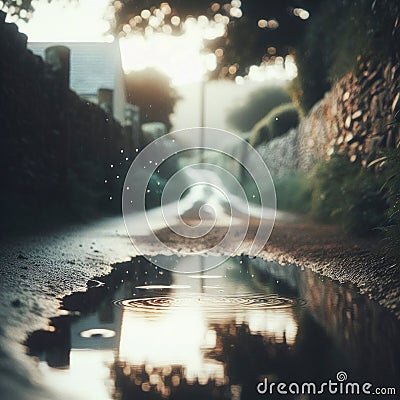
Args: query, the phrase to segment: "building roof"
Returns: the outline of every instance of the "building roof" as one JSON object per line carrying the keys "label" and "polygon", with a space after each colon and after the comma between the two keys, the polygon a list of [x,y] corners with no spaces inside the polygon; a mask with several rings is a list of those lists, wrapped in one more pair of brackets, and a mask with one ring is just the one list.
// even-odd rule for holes
{"label": "building roof", "polygon": [[91,42],[88,43],[84,42],[60,42],[54,43],[36,42],[32,42],[27,45],[35,54],[45,58],[45,49],[52,46],[61,45],[68,47],[71,51],[70,68],[70,85],[72,90],[83,96],[97,95],[98,88],[115,89],[116,81],[122,73],[122,67],[121,56],[118,42],[111,43]]}

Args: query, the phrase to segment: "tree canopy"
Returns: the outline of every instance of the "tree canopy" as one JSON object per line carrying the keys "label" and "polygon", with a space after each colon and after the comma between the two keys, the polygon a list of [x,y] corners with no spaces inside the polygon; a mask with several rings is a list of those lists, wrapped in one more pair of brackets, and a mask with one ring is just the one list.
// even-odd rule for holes
{"label": "tree canopy", "polygon": [[[151,0],[122,0],[116,2],[116,32],[123,34],[125,25],[129,25],[128,32],[132,30],[143,31],[149,24],[156,30],[168,24],[172,29],[172,34],[180,34],[182,30],[182,24],[188,17],[201,18],[205,17],[210,21],[222,21],[226,26],[225,35],[205,41],[207,51],[218,53],[218,65],[211,77],[233,78],[238,74],[245,75],[250,65],[254,64],[258,65],[263,60],[293,52],[293,48],[298,44],[304,34],[310,12],[303,8],[308,3],[313,4],[313,1],[301,0],[261,1],[237,0],[218,2],[206,0],[171,0],[167,3]],[[147,14],[156,15],[164,8],[166,12],[162,17],[163,21],[158,27],[151,24]]]}
{"label": "tree canopy", "polygon": [[[224,50],[218,58],[218,67],[212,77],[233,77],[237,74],[245,74],[248,66],[254,64],[258,65],[263,58],[279,55],[285,55],[296,45],[304,33],[307,20],[294,11],[313,5],[312,0],[287,0],[271,1],[237,0],[217,2],[208,0],[170,0],[166,2],[159,0],[116,0],[109,2],[114,6],[115,14],[114,34],[118,36],[128,34],[132,31],[144,31],[148,25],[155,30],[160,30],[167,25],[168,31],[175,35],[179,35],[182,31],[183,22],[189,17],[197,18],[202,16],[211,21],[221,21],[226,25],[225,34],[221,37],[206,41],[206,46],[209,51]],[[4,4],[10,14],[26,19],[33,13],[32,0],[5,0]],[[157,25],[151,23],[150,18],[162,14],[162,23]]]}
{"label": "tree canopy", "polygon": [[141,123],[154,122],[163,122],[169,130],[171,128],[170,117],[174,109],[175,104],[178,99],[175,90],[171,88],[169,78],[154,69],[148,69],[129,73],[126,77],[126,84],[128,101],[132,104],[139,106],[141,115]]}
{"label": "tree canopy", "polygon": [[227,121],[230,126],[242,132],[249,132],[255,124],[268,114],[271,110],[280,105],[287,103],[291,101],[290,97],[283,87],[279,86],[266,86],[259,89],[252,91],[247,97],[244,104],[236,105],[230,109],[227,115]]}
{"label": "tree canopy", "polygon": [[[224,24],[224,33],[217,37],[205,40],[205,51],[214,53],[217,57],[217,68],[210,74],[210,78],[233,78],[237,75],[246,75],[250,65],[259,65],[261,61],[273,63],[277,56],[284,56],[289,53],[294,55],[300,76],[293,87],[293,96],[306,112],[328,90],[332,81],[350,69],[358,56],[368,58],[400,55],[400,4],[398,0],[263,0],[213,0],[109,0],[115,10],[115,23],[113,29],[115,36],[122,36],[148,29],[157,31],[162,30],[172,35],[182,34],[184,21],[191,17]],[[31,0],[3,0],[9,14],[28,19],[32,11]]]}

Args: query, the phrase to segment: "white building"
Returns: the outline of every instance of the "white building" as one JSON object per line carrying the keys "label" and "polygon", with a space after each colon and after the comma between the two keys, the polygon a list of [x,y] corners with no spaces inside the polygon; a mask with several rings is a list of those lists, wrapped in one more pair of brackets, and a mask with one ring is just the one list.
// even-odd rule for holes
{"label": "white building", "polygon": [[80,96],[94,103],[98,104],[98,99],[99,89],[105,89],[112,90],[112,113],[115,119],[124,124],[125,122],[126,94],[119,44],[116,40],[114,43],[92,42],[59,42],[55,43],[35,42],[28,43],[28,48],[32,50],[34,54],[38,55],[45,59],[45,52],[46,48],[54,46],[64,46],[70,48],[70,88]]}

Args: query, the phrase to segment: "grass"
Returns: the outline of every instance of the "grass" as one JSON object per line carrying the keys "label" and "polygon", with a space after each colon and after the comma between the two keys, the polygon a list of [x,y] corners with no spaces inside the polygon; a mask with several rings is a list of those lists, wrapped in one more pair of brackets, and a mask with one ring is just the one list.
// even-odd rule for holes
{"label": "grass", "polygon": [[387,192],[381,189],[384,182],[383,176],[375,174],[371,171],[349,161],[345,155],[335,155],[328,161],[322,162],[316,166],[312,172],[306,175],[298,172],[292,172],[281,178],[275,180],[278,203],[278,208],[291,211],[299,212],[310,215],[316,221],[339,224],[344,227],[346,231],[362,236],[378,234],[380,226],[385,226],[387,222],[388,203]]}
{"label": "grass", "polygon": [[279,209],[306,214],[310,212],[312,191],[309,181],[306,175],[298,171],[292,171],[279,178],[274,179],[275,188],[277,197],[277,207]]}
{"label": "grass", "polygon": [[274,108],[261,120],[254,126],[251,133],[249,142],[254,147],[259,145],[262,143],[269,141],[286,133],[291,129],[297,127],[299,123],[299,114],[297,109],[293,103],[288,103],[281,105]]}
{"label": "grass", "polygon": [[381,191],[385,193],[386,200],[387,198],[388,208],[386,213],[387,223],[380,228],[384,236],[383,243],[384,249],[387,254],[394,257],[398,260],[400,260],[400,175],[398,171],[400,171],[400,145],[398,145],[396,149],[388,150],[384,153],[382,164],[383,170],[383,174],[385,181]]}

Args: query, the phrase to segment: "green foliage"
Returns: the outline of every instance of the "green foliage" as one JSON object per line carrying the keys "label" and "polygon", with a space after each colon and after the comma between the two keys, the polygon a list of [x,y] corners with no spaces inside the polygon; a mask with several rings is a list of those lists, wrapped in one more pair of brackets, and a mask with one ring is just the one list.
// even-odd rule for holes
{"label": "green foliage", "polygon": [[299,114],[297,108],[291,103],[288,103],[281,105],[274,108],[260,121],[253,127],[250,138],[250,143],[253,147],[265,142],[269,141],[286,133],[291,129],[297,127],[299,120]]}
{"label": "green foliage", "polygon": [[254,91],[247,97],[244,105],[235,106],[227,113],[227,121],[230,126],[242,132],[250,131],[257,122],[277,106],[290,102],[290,97],[283,87],[279,86],[266,86],[262,88]]}
{"label": "green foliage", "polygon": [[400,13],[400,3],[396,0],[342,0],[338,2],[323,0],[318,3],[310,20],[301,44],[295,47],[296,62],[298,69],[298,76],[291,86],[290,91],[294,102],[300,105],[305,114],[319,100],[330,87],[331,83],[353,69],[356,64],[357,57],[370,60],[378,60],[385,59],[399,52],[398,44],[400,32],[396,26]]}
{"label": "green foliage", "polygon": [[358,164],[351,163],[345,155],[334,155],[329,161],[325,161],[316,166],[312,172],[307,175],[294,171],[280,178],[275,179],[275,184],[278,203],[278,208],[291,211],[307,214],[317,221],[342,225],[346,231],[362,236],[380,233],[379,227],[385,225],[384,231],[389,239],[392,251],[399,243],[399,236],[393,236],[400,231],[400,217],[398,212],[400,200],[399,196],[400,178],[393,178],[393,187],[382,190],[384,177],[380,175],[375,175],[372,171],[361,168]]}
{"label": "green foliage", "polygon": [[386,158],[384,168],[385,168],[384,173],[385,182],[383,187],[385,192],[389,207],[387,211],[388,223],[382,229],[384,236],[383,244],[388,254],[392,255],[398,260],[400,260],[400,173],[399,175],[400,167],[400,148],[399,146],[394,150],[386,151]]}
{"label": "green foliage", "polygon": [[99,209],[105,205],[101,203],[106,199],[105,188],[106,184],[98,178],[104,176],[104,172],[101,167],[92,163],[83,161],[68,170],[67,177],[67,197],[66,202],[72,213],[79,217],[89,218],[97,216]]}
{"label": "green foliage", "polygon": [[311,188],[309,179],[305,174],[297,171],[291,171],[283,176],[274,179],[274,181],[277,199],[277,205],[278,209],[302,213],[306,214],[310,211],[311,203]]}
{"label": "green foliage", "polygon": [[170,81],[168,77],[154,69],[150,68],[142,71],[132,72],[125,77],[128,101],[133,104],[139,106],[140,112],[141,123],[156,122],[161,122],[165,124],[168,130],[171,128],[170,115],[174,112],[174,107],[178,99],[177,93],[170,85]]}
{"label": "green foliage", "polygon": [[317,166],[311,181],[312,192],[311,215],[319,221],[340,223],[349,231],[362,236],[376,232],[376,228],[380,225],[385,218],[385,213],[387,209],[387,203],[381,190],[382,184],[382,178],[374,175],[371,171],[363,169],[358,165],[350,162],[345,155],[334,155],[330,160]]}

